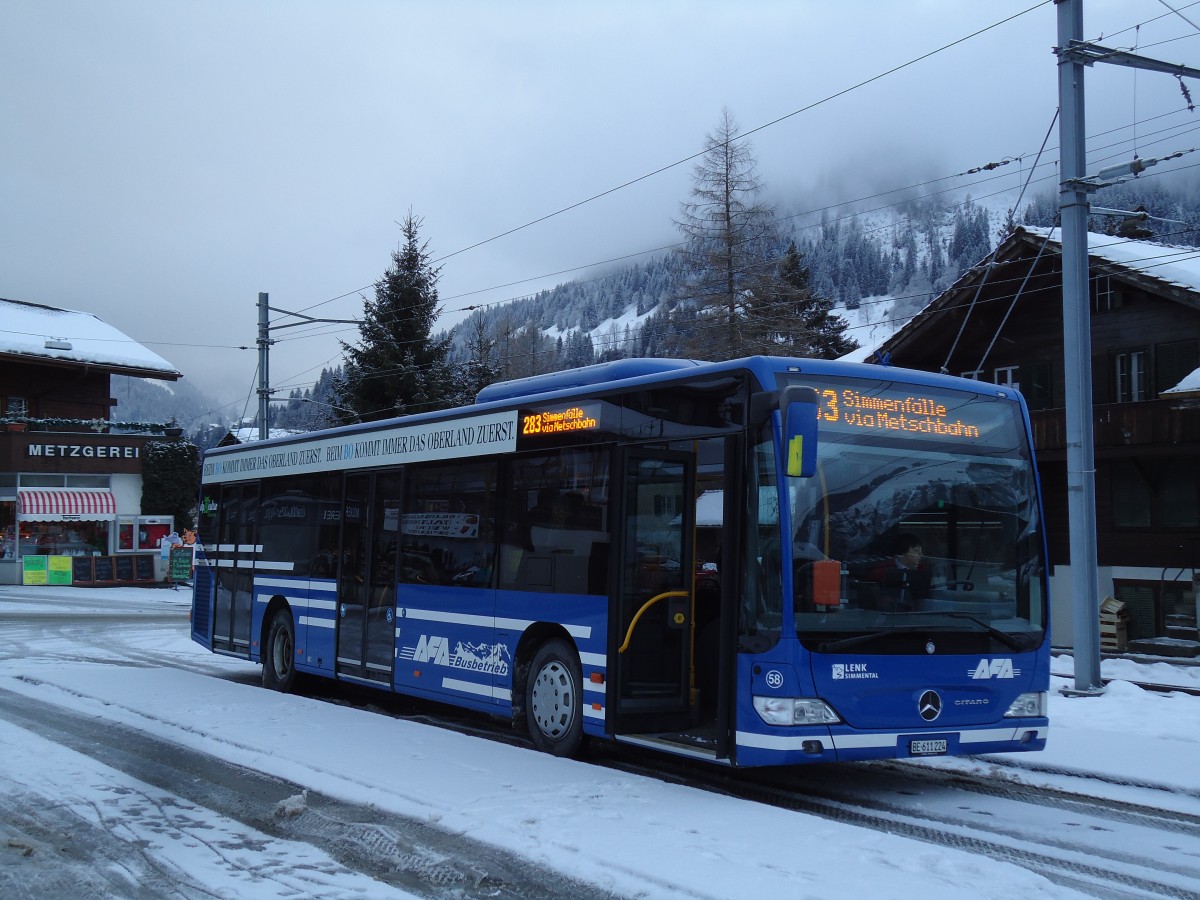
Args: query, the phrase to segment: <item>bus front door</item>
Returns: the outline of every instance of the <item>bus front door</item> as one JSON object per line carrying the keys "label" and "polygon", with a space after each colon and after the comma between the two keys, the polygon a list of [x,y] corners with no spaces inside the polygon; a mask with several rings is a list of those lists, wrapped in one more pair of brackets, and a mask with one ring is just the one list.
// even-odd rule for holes
{"label": "bus front door", "polygon": [[353,474],[347,477],[342,512],[341,563],[339,567],[337,621],[337,670],[340,675],[391,684],[394,658],[395,568],[399,529],[400,475]]}
{"label": "bus front door", "polygon": [[691,625],[694,559],[693,544],[695,505],[695,462],[691,454],[673,451],[627,448],[623,456],[622,521],[618,523],[619,545],[618,580],[610,634],[615,648],[616,697],[609,696],[610,710],[615,702],[615,734],[665,732],[686,729],[690,716]]}

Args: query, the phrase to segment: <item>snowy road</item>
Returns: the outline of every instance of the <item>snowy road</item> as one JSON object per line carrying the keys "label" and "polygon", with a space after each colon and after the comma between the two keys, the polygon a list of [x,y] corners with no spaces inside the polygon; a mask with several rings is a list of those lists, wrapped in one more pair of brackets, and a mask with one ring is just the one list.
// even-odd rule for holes
{"label": "snowy road", "polygon": [[[1194,776],[1198,727],[1157,737],[1141,724],[1099,744],[1096,735],[1069,732],[1062,743],[1088,748],[1077,766],[1053,754],[800,770],[752,778],[777,807],[550,757],[349,707],[268,693],[257,687],[258,667],[204,653],[186,639],[188,595],[181,590],[0,589],[0,895],[41,897],[628,896],[651,897],[830,896],[1011,896],[1192,897],[1200,890],[1200,778]],[[1142,770],[1117,775],[1090,757],[1124,752],[1132,736],[1144,742]],[[1138,694],[1135,700],[1172,718],[1200,713],[1200,698]],[[1068,706],[1057,720],[1104,713],[1116,689],[1089,709]]]}

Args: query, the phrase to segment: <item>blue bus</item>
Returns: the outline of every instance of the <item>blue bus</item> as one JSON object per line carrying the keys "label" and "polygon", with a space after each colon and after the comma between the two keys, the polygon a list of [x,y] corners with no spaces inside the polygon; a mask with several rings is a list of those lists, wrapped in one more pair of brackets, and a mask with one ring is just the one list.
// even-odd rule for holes
{"label": "blue bus", "polygon": [[209,450],[204,459],[191,637],[209,650],[262,663],[264,686],[285,692],[316,676],[439,701],[511,719],[541,751],[572,756],[585,737],[622,742],[738,767],[1041,750],[1048,735],[1049,635],[1044,529],[1026,406],[1011,388],[915,371],[830,361],[756,357],[720,363],[635,358],[491,385],[472,406]]}

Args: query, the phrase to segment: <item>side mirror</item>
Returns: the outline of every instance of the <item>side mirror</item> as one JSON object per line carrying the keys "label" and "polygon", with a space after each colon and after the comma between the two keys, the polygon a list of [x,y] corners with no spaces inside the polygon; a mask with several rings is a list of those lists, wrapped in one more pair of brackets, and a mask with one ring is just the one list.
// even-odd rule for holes
{"label": "side mirror", "polygon": [[780,404],[783,420],[784,453],[786,475],[790,477],[812,477],[816,472],[818,438],[817,427],[819,394],[814,388],[795,385],[790,385],[782,391]]}

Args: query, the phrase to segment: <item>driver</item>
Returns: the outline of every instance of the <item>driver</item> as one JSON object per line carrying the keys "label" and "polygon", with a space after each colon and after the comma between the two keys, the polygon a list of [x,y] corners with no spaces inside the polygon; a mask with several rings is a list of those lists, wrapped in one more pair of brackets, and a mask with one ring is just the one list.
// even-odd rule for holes
{"label": "driver", "polygon": [[932,575],[929,565],[924,562],[922,541],[915,534],[905,532],[897,535],[893,547],[893,556],[872,568],[869,578],[880,586],[880,597],[879,608],[888,612],[913,611],[916,607],[916,601],[929,596]]}

